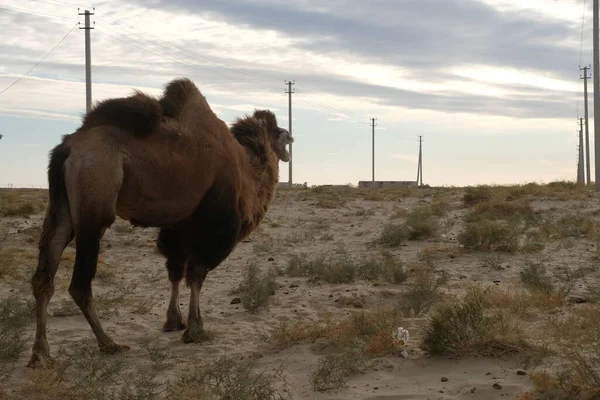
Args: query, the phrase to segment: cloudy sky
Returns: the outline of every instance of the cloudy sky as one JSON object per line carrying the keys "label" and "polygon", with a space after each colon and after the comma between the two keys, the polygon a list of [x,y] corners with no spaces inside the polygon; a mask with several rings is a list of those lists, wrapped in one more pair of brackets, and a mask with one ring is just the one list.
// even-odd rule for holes
{"label": "cloudy sky", "polygon": [[[591,64],[591,1],[567,0],[204,0],[99,1],[94,3],[52,0],[0,0],[0,93],[0,158],[0,186],[46,186],[47,153],[62,137],[78,128],[85,107],[84,32],[76,24],[84,18],[76,10],[95,7],[95,29],[91,31],[93,101],[130,94],[134,88],[158,95],[163,85],[173,77],[186,76],[194,80],[217,114],[227,123],[259,106],[274,110],[282,126],[289,124],[285,80],[295,80],[293,99],[294,182],[352,184],[371,178],[371,130],[368,119],[376,118],[376,180],[414,180],[416,176],[419,134],[423,136],[424,182],[433,185],[464,185],[576,179],[577,117],[584,114],[579,66]],[[66,38],[43,62],[12,87],[4,90],[45,56],[67,34]],[[280,180],[288,181],[288,166],[282,162]],[[592,86],[590,81],[590,118],[592,122]]]}

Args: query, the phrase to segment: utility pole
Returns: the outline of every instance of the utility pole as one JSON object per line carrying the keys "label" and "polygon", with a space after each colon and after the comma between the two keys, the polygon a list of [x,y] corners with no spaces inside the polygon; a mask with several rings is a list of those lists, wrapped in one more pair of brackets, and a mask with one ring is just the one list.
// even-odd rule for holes
{"label": "utility pole", "polygon": [[577,179],[578,184],[585,184],[584,169],[584,162],[583,139],[583,118],[579,118],[579,123],[580,127],[579,132],[579,137],[578,156]]}
{"label": "utility pole", "polygon": [[596,191],[600,191],[600,65],[599,42],[599,0],[593,0],[593,76],[594,98],[594,130],[595,152],[595,185]]}
{"label": "utility pole", "polygon": [[[287,81],[285,82],[288,86],[288,89],[284,92],[289,94],[289,128],[288,130],[291,136],[292,134],[292,95],[295,91],[295,89],[292,89],[292,85],[296,82],[294,81]],[[293,185],[293,169],[292,162],[293,164],[292,150],[292,145],[290,142],[289,147],[290,158],[289,163],[289,186],[292,187]]]}
{"label": "utility pole", "polygon": [[423,185],[422,176],[422,136],[419,136],[419,150],[418,161],[417,182],[417,186],[421,186]]}
{"label": "utility pole", "polygon": [[372,127],[372,188],[376,187],[375,186],[375,134],[375,129],[376,123],[374,122],[378,119],[376,118],[371,118],[371,122],[370,126]]}
{"label": "utility pole", "polygon": [[583,77],[579,79],[584,79],[584,98],[585,132],[586,166],[585,164],[586,170],[587,183],[589,184],[591,183],[590,166],[591,160],[590,160],[589,137],[589,129],[588,106],[588,102],[587,79],[591,77],[587,75],[590,67],[586,67],[580,68],[583,72]]}
{"label": "utility pole", "polygon": [[[83,13],[78,13],[85,16],[85,26],[78,29],[85,29],[85,51],[86,73],[86,112],[90,112],[92,105],[92,93],[91,70],[91,49],[90,30],[95,28],[90,26],[90,16],[95,14],[86,9]],[[95,8],[92,9],[95,11]]]}

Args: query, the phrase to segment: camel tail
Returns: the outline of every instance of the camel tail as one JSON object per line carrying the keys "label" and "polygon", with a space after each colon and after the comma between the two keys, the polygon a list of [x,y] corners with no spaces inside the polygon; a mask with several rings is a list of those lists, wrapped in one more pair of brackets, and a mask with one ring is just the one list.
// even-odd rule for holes
{"label": "camel tail", "polygon": [[60,208],[68,205],[68,200],[66,190],[63,166],[70,154],[71,150],[65,143],[61,143],[51,151],[48,170],[49,194],[49,199],[41,237],[40,239],[39,248],[43,247],[49,239],[56,222],[57,213]]}

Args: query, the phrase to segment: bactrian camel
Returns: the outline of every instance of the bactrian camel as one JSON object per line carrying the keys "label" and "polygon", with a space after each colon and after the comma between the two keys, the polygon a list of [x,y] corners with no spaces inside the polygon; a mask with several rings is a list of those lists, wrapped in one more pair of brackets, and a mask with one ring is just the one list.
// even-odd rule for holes
{"label": "bactrian camel", "polygon": [[[117,216],[136,226],[160,228],[157,243],[158,250],[166,257],[166,266],[171,284],[171,295],[164,330],[185,330],[181,338],[185,342],[200,342],[203,336],[203,325],[199,305],[199,295],[206,275],[228,257],[238,243],[249,235],[263,219],[276,190],[280,160],[287,162],[290,156],[286,146],[294,141],[288,131],[279,127],[275,116],[270,110],[255,110],[252,115],[237,120],[230,128],[213,113],[205,98],[191,80],[183,78],[168,82],[161,97],[157,99],[137,91],[129,97],[109,99],[98,103],[84,118],[80,129],[68,135],[51,152],[48,170],[49,199],[40,240],[38,265],[31,282],[36,302],[36,334],[29,366],[51,359],[46,334],[47,306],[54,292],[54,279],[63,250],[75,237],[76,255],[69,293],[87,320],[102,352],[113,353],[130,348],[114,342],[103,329],[95,310],[91,284],[96,271],[101,237]],[[183,319],[179,306],[179,285],[184,276],[191,293],[187,322]]]}

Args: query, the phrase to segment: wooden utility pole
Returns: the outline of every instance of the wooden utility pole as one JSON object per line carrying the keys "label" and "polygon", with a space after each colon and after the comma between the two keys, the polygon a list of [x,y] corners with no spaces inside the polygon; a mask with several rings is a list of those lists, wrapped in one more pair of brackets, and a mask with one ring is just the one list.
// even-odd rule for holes
{"label": "wooden utility pole", "polygon": [[376,123],[374,122],[378,119],[376,118],[371,118],[371,122],[370,126],[372,127],[372,187],[375,187],[375,135],[375,129]]}
{"label": "wooden utility pole", "polygon": [[585,184],[584,169],[584,162],[583,139],[583,118],[579,118],[579,140],[578,153],[577,176],[577,182],[580,184]]}
{"label": "wooden utility pole", "polygon": [[586,170],[586,175],[588,185],[591,183],[591,162],[590,158],[589,137],[589,129],[588,106],[588,98],[587,81],[590,76],[588,76],[588,71],[590,67],[584,67],[579,69],[583,71],[583,77],[579,78],[584,80],[584,104],[585,126],[585,142],[586,162],[585,166]]}
{"label": "wooden utility pole", "polygon": [[599,37],[599,0],[593,0],[593,76],[594,98],[594,131],[595,153],[595,185],[596,191],[600,191],[600,70]]}
{"label": "wooden utility pole", "polygon": [[91,70],[91,45],[90,30],[94,28],[90,24],[90,16],[95,14],[86,9],[83,13],[78,13],[85,16],[85,26],[79,28],[85,30],[85,60],[86,68],[85,66],[86,76],[86,112],[90,112],[92,105],[92,93]]}
{"label": "wooden utility pole", "polygon": [[[295,84],[295,81],[286,81],[286,85],[288,85],[288,89],[285,92],[289,94],[289,116],[288,114],[289,120],[289,132],[292,136],[292,95],[295,91],[295,89],[292,89],[292,85]],[[289,147],[290,158],[289,163],[289,186],[292,187],[293,185],[293,168],[292,164],[293,160],[292,153],[292,145],[290,142]]]}

